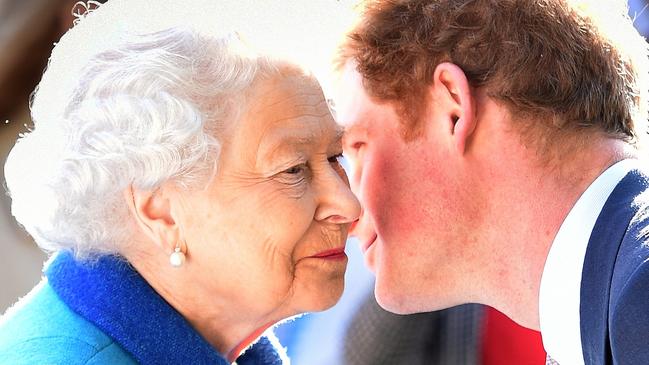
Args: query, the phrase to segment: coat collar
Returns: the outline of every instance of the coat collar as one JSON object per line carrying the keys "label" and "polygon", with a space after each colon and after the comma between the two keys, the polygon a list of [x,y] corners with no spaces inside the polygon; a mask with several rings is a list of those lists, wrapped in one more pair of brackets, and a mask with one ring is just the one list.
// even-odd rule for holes
{"label": "coat collar", "polygon": [[[210,364],[225,365],[230,364],[195,331],[185,319],[176,311],[124,260],[116,257],[104,256],[94,261],[83,263],[76,261],[69,252],[60,252],[52,260],[45,273],[51,286],[64,302],[74,311],[95,325],[112,338],[141,364]],[[279,356],[266,338],[263,338],[240,358],[239,363],[271,364],[275,365],[282,364]]]}
{"label": "coat collar", "polygon": [[581,337],[585,364],[604,364],[612,363],[609,333],[609,311],[611,283],[620,245],[626,234],[631,220],[638,211],[639,206],[633,202],[648,187],[647,176],[641,170],[633,170],[619,183],[608,199],[598,218],[595,226],[590,237],[584,263],[582,275],[580,312],[581,324]]}

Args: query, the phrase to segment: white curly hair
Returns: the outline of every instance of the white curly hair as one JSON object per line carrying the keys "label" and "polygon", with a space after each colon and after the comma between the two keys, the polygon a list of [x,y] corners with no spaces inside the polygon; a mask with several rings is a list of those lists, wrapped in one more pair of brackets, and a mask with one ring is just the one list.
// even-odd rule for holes
{"label": "white curly hair", "polygon": [[[118,253],[120,245],[127,244],[136,229],[130,218],[122,192],[129,187],[152,190],[169,181],[190,189],[204,186],[215,172],[221,144],[218,137],[221,130],[238,119],[246,104],[247,92],[258,78],[279,72],[279,61],[249,52],[235,33],[206,34],[189,26],[151,27],[152,32],[135,31],[101,14],[109,2],[77,23],[57,45],[31,103],[33,130],[22,135],[11,152],[5,166],[5,175],[12,202],[12,214],[46,251],[70,250],[81,258],[96,255]],[[121,14],[118,8],[112,10],[114,14]]]}

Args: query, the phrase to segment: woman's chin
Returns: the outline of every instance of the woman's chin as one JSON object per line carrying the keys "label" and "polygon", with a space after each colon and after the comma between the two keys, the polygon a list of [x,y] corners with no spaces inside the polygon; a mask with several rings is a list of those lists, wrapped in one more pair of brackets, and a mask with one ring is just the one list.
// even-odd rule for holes
{"label": "woman's chin", "polygon": [[338,280],[333,280],[325,285],[321,286],[318,288],[312,288],[306,293],[304,295],[303,305],[301,307],[303,312],[317,312],[324,311],[334,306],[341,298],[344,288],[344,276]]}
{"label": "woman's chin", "polygon": [[313,312],[320,311],[324,311],[331,308],[332,307],[337,304],[341,297],[343,291],[341,286],[341,289],[336,293],[331,295],[326,298],[324,298],[316,305],[314,307],[311,311]]}

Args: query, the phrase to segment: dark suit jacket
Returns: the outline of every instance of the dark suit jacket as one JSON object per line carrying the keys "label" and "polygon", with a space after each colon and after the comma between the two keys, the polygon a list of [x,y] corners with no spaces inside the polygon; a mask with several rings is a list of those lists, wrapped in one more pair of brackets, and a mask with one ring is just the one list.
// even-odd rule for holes
{"label": "dark suit jacket", "polygon": [[648,176],[645,171],[633,170],[620,182],[610,195],[597,220],[589,241],[582,274],[580,312],[582,345],[585,364],[649,364],[649,201]]}

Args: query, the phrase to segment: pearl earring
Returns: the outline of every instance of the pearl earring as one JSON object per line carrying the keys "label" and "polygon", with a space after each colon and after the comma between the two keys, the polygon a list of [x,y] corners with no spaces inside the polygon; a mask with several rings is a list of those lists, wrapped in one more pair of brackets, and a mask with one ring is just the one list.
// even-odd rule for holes
{"label": "pearl earring", "polygon": [[181,250],[180,245],[178,245],[170,256],[170,264],[174,267],[179,267],[183,265],[186,259],[185,255]]}

